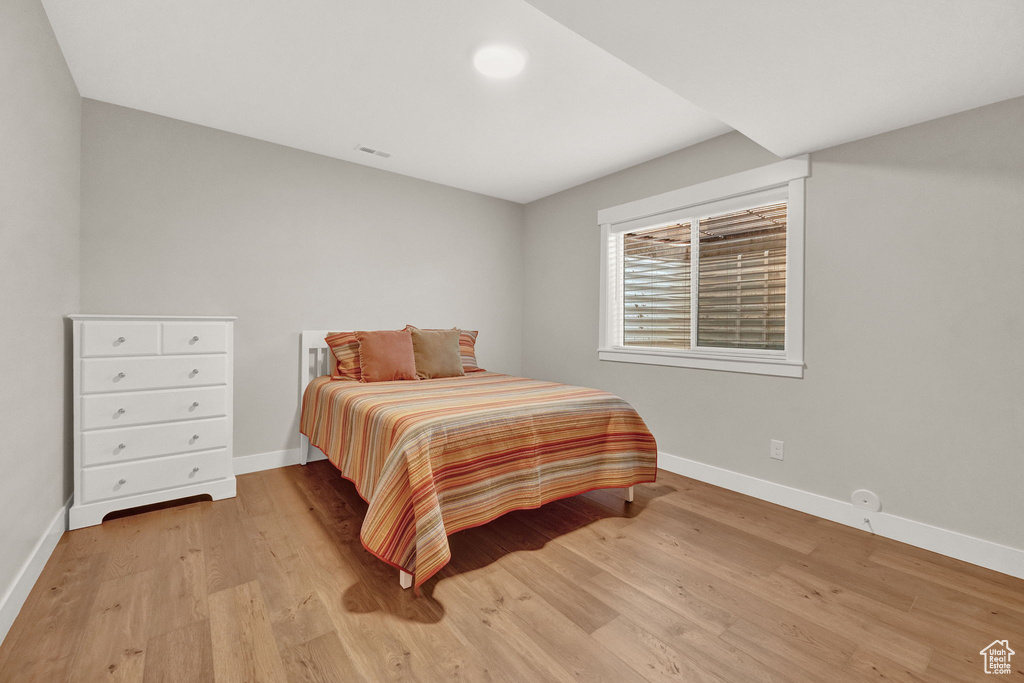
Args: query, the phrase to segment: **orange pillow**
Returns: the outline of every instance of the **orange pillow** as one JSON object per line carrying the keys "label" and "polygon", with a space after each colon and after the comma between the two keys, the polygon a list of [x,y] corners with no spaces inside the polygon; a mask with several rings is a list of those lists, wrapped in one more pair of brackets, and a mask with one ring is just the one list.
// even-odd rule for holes
{"label": "orange pillow", "polygon": [[417,380],[414,350],[410,331],[405,329],[395,331],[386,330],[378,331],[359,331],[354,334],[359,342],[361,382],[371,382],[401,380]]}
{"label": "orange pillow", "polygon": [[325,337],[325,341],[330,347],[335,359],[334,370],[332,374],[332,379],[346,379],[359,381],[361,379],[359,343],[354,332],[335,332]]}

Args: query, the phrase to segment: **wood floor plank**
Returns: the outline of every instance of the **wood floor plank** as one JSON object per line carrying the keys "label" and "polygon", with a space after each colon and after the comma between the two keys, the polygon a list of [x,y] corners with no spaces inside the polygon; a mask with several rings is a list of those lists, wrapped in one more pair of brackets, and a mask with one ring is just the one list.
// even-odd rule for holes
{"label": "wood floor plank", "polygon": [[563,550],[559,545],[547,543],[549,539],[535,528],[517,519],[507,516],[479,529],[479,535],[488,539],[509,554],[537,550],[536,556],[542,558],[545,564],[550,567],[559,575],[570,581],[579,583],[599,574],[602,570],[587,559],[569,551]]}
{"label": "wood floor plank", "polygon": [[104,553],[81,555],[69,552],[68,545],[58,547],[50,558],[0,649],[0,681],[15,680],[61,680],[64,669],[77,649],[83,635],[81,628],[69,629],[68,624],[80,624],[85,621],[100,583],[107,559]]}
{"label": "wood floor plank", "polygon": [[[595,534],[586,529],[576,534],[563,536],[558,542],[579,553],[588,557],[617,579],[638,589],[652,598],[671,604],[684,616],[713,633],[721,633],[736,619],[742,605],[750,603],[746,599],[732,600],[728,587],[720,586],[721,581],[711,581],[689,569],[692,581],[680,570],[681,564],[673,558],[659,553],[653,553],[628,539],[622,538],[612,542],[607,536]],[[735,607],[735,613],[730,608]]]}
{"label": "wood floor plank", "polygon": [[[680,495],[662,497],[654,502],[659,505],[668,505],[687,510],[706,518],[786,548],[805,554],[812,552],[822,542],[819,536],[805,532],[810,515],[797,520],[787,519],[790,515],[782,513],[785,508],[742,497],[731,497],[727,499],[709,492],[703,487],[689,487]],[[793,533],[793,524],[805,528],[803,533]],[[791,514],[803,514],[786,511]]]}
{"label": "wood floor plank", "polygon": [[144,683],[177,683],[181,681],[187,681],[195,683],[206,683],[215,681],[213,663],[211,631],[209,621],[203,620],[174,630],[166,631],[155,637],[149,639],[146,651]]}
{"label": "wood floor plank", "polygon": [[207,578],[207,589],[209,594],[254,581],[257,577],[253,559],[240,515],[238,498],[229,498],[209,507],[202,517],[202,546]]}
{"label": "wood floor plank", "polygon": [[[852,652],[851,644],[831,634],[844,633],[843,629],[835,631],[799,614],[805,608],[794,598],[767,600],[765,592],[752,585],[753,578],[741,573],[731,581],[704,569],[702,561],[690,564],[686,554],[672,557],[641,555],[642,546],[637,546],[632,539],[617,539],[617,545],[624,550],[608,552],[592,541],[580,545],[581,553],[590,548],[593,559],[601,564],[618,580],[657,600],[671,605],[685,616],[712,633],[723,633],[740,615],[771,633],[798,634],[800,638],[832,643],[839,651]],[[618,606],[627,615],[637,612]],[[726,568],[717,573],[728,575]],[[789,599],[795,600],[793,605],[788,604]],[[612,579],[602,579],[608,584]]]}
{"label": "wood floor plank", "polygon": [[355,668],[345,654],[345,650],[335,631],[330,631],[306,642],[294,645],[285,649],[282,653],[283,662],[289,681],[307,683],[338,683],[343,681],[356,683],[366,680]]}
{"label": "wood floor plank", "polygon": [[977,599],[970,601],[954,590],[951,597],[944,599],[936,596],[925,590],[917,599],[909,612],[916,615],[926,615],[931,619],[942,624],[948,635],[962,629],[967,632],[999,633],[1001,639],[1008,638],[1013,642],[1024,642],[1024,615],[996,603]]}
{"label": "wood floor plank", "polygon": [[995,572],[987,572],[993,576],[979,577],[976,570],[967,572],[945,566],[936,562],[888,550],[877,550],[869,558],[872,562],[893,568],[919,577],[940,585],[952,588],[986,600],[997,602],[1015,611],[1024,613],[1024,587],[1018,587],[1013,584],[1009,585]]}
{"label": "wood floor plank", "polygon": [[845,673],[852,675],[856,680],[869,681],[882,681],[896,683],[934,683],[935,679],[926,673],[916,672],[898,662],[894,661],[875,652],[858,649],[843,669]]}
{"label": "wood floor plank", "polygon": [[[319,593],[333,616],[339,634],[344,641],[359,640],[359,636],[345,637],[352,629],[371,637],[374,646],[369,657],[361,657],[359,653],[353,653],[353,659],[372,678],[415,678],[431,667],[449,658],[452,653],[464,647],[466,641],[443,619],[444,610],[429,599],[416,599],[413,591],[395,590],[396,572],[364,550],[359,539],[362,518],[353,517],[350,507],[314,502],[314,510],[331,545],[341,549],[337,556],[341,575],[336,571],[318,573]],[[351,484],[346,483],[354,499],[358,499]]]}
{"label": "wood floor plank", "polygon": [[101,583],[83,626],[83,638],[69,667],[69,680],[140,681],[143,677],[151,611],[151,590],[154,578],[152,569],[109,579]]}
{"label": "wood floor plank", "polygon": [[911,564],[910,572],[875,562],[868,558],[878,549],[877,537],[861,534],[862,538],[851,537],[845,534],[832,534],[801,564],[815,574],[889,604],[915,611],[922,611],[949,622],[953,632],[960,626],[977,630],[993,630],[1024,642],[1024,613],[1011,608],[1007,605],[960,590],[949,582],[937,583],[923,578],[916,563]]}
{"label": "wood floor plank", "polygon": [[152,529],[167,513],[163,510],[155,510],[141,514],[117,518],[107,522],[113,532],[113,537],[109,543],[107,554],[109,558],[104,578],[108,579],[150,570],[160,562],[161,539],[159,535],[152,533]]}
{"label": "wood floor plank", "polygon": [[488,668],[501,672],[511,680],[524,681],[568,681],[575,680],[559,661],[537,646],[533,638],[524,630],[527,626],[507,611],[494,608],[488,599],[477,590],[476,582],[462,582],[451,581],[439,583],[434,595],[446,605],[446,618],[460,631]]}
{"label": "wood floor plank", "polygon": [[699,549],[699,558],[722,566],[737,567],[762,575],[770,573],[784,561],[797,562],[805,556],[801,553],[775,544],[748,532],[686,510],[655,501],[645,513],[652,523],[630,528],[635,534],[645,534],[652,546],[674,554],[681,551]]}
{"label": "wood floor plank", "polygon": [[[331,564],[338,558],[331,553],[325,554],[303,550],[299,552],[306,560],[307,569],[318,598],[324,605],[353,670],[361,677],[373,681],[391,681],[414,680],[416,670],[426,670],[445,654],[441,651],[434,652],[411,647],[409,643],[416,638],[409,633],[413,627],[407,624],[400,625],[399,619],[383,610],[376,592],[386,590],[393,600],[413,600],[414,596],[400,594],[393,572],[388,573],[393,580],[385,585],[383,579],[369,585],[348,562]],[[438,628],[437,638],[444,639],[447,625]],[[458,647],[463,641],[455,640]]]}
{"label": "wood floor plank", "polygon": [[[864,616],[876,628],[889,628],[919,643],[941,643],[947,648],[966,653],[970,653],[991,642],[991,629],[972,620],[967,620],[962,617],[952,620],[940,615],[932,614],[924,608],[905,610],[884,601],[865,596],[860,582],[837,583],[817,573],[800,568],[784,566],[779,572],[801,582],[805,587],[819,594],[827,593],[835,602]],[[902,657],[897,658],[888,652],[890,658],[902,662],[906,660]],[[980,662],[980,655],[975,652],[974,658]],[[936,648],[931,647],[933,655]],[[974,648],[974,643],[981,644]]]}
{"label": "wood floor plank", "polygon": [[[584,581],[601,572],[600,568],[570,551],[554,546],[535,556],[518,551],[509,551],[508,546],[517,547],[510,543],[502,543],[502,539],[508,540],[502,528],[495,534],[483,532],[477,534],[474,542],[477,548],[484,553],[495,566],[495,570],[475,579],[483,580],[500,569],[526,584],[557,613],[566,617],[578,627],[589,634],[619,614],[595,598],[581,586]],[[535,533],[531,528],[521,525],[523,534]]]}
{"label": "wood floor plank", "polygon": [[625,617],[621,616],[597,630],[592,636],[628,664],[639,674],[649,681],[684,681],[688,683],[721,683],[724,679],[703,668],[636,624]]}
{"label": "wood floor plank", "polygon": [[296,520],[294,516],[260,515],[243,519],[243,525],[248,535],[255,568],[278,643],[282,649],[312,640],[334,630],[334,626],[298,553],[291,530]]}
{"label": "wood floor plank", "polygon": [[[654,484],[637,486],[635,503],[626,504],[621,490],[597,491],[511,514],[448,538],[453,560],[416,594],[397,586],[397,572],[365,551],[358,537],[367,505],[327,461],[242,475],[236,499],[185,503],[140,511],[63,535],[0,650],[0,683],[109,680],[480,681],[661,680],[833,682],[982,680],[980,649],[996,638],[1024,643],[1024,582],[862,531],[815,518],[666,472]],[[1006,679],[1024,680],[1024,665]]]}
{"label": "wood floor plank", "polygon": [[66,532],[58,542],[58,548],[62,549],[63,558],[82,558],[96,553],[109,554],[113,539],[117,532],[117,525],[108,523]]}
{"label": "wood floor plank", "polygon": [[668,645],[703,669],[727,680],[741,679],[752,681],[781,681],[787,679],[768,665],[725,641],[717,638],[718,634],[705,630],[658,601],[650,598],[630,586],[604,575],[605,581],[595,580],[588,585],[601,599],[616,604],[625,618]]}
{"label": "wood floor plank", "polygon": [[206,565],[202,547],[201,508],[198,503],[177,508],[169,509],[159,519],[158,532],[161,543],[158,552],[158,560],[153,567],[153,579],[149,637],[184,628],[197,622],[205,622],[208,618],[208,603]]}
{"label": "wood floor plank", "polygon": [[738,618],[727,611],[697,598],[682,589],[678,591],[676,600],[671,601],[653,597],[636,584],[644,585],[647,589],[645,576],[632,577],[635,583],[630,583],[608,573],[603,573],[583,583],[582,587],[602,603],[607,605],[618,614],[635,615],[648,625],[657,624],[663,633],[670,633],[679,625],[696,625],[713,634],[722,634]]}
{"label": "wood floor plank", "polygon": [[7,683],[52,683],[56,681],[70,682],[77,680],[70,674],[72,657],[56,658],[51,657],[33,664],[10,668],[0,673],[0,682]]}
{"label": "wood floor plank", "polygon": [[909,611],[920,598],[925,587],[923,583],[913,577],[871,563],[866,560],[858,561],[833,562],[813,554],[797,562],[794,566],[837,585],[853,590],[873,600],[882,602],[902,611]]}
{"label": "wood floor plank", "polygon": [[[367,505],[358,495],[352,483],[332,474],[324,476],[325,472],[329,473],[334,468],[329,463],[323,461],[298,469],[290,478],[295,484],[297,491],[302,494],[304,500],[312,507],[326,513],[326,516],[333,518],[355,518],[361,521],[365,517]],[[295,509],[290,504],[286,509]]]}
{"label": "wood floor plank", "polygon": [[284,680],[285,674],[266,607],[260,589],[259,583],[254,581],[225,589],[210,595],[210,625],[212,636],[212,651],[215,676],[220,681],[274,682]]}
{"label": "wood floor plank", "polygon": [[335,627],[328,610],[316,590],[312,590],[293,605],[271,612],[270,616],[273,629],[279,647],[284,648],[306,642],[335,631]]}
{"label": "wood floor plank", "polygon": [[236,487],[239,506],[239,514],[244,517],[250,517],[273,514],[276,510],[268,479],[260,476],[241,475],[236,477]]}
{"label": "wood floor plank", "polygon": [[467,646],[452,654],[449,659],[434,666],[422,676],[424,681],[443,681],[455,683],[520,683],[520,679],[513,678],[510,672],[502,668],[498,662],[493,662],[480,657],[475,647]]}
{"label": "wood floor plank", "polygon": [[864,613],[810,575],[793,571],[773,574],[756,585],[756,591],[769,601],[794,612],[832,631],[843,633],[875,652],[905,662],[914,671],[925,672],[933,649],[880,620],[879,615],[889,615],[888,606],[878,603],[875,618]]}
{"label": "wood floor plank", "polygon": [[[991,676],[980,674],[984,668],[984,658],[980,654],[980,648],[973,648],[969,651],[956,650],[951,648],[934,653],[925,677],[929,682],[944,683],[959,683],[963,681],[980,680],[992,680]],[[1012,673],[1008,675],[1001,675],[995,680],[1004,680],[1020,683],[1024,680],[1024,664],[1021,664],[1017,656],[1014,655]],[[986,641],[986,645],[992,641]]]}
{"label": "wood floor plank", "polygon": [[481,611],[493,615],[506,610],[524,625],[521,630],[534,641],[534,652],[539,648],[560,661],[562,667],[578,680],[595,681],[641,681],[642,679],[620,659],[609,652],[582,629],[509,573],[500,570],[473,585],[489,602]]}
{"label": "wood floor plank", "polygon": [[855,644],[837,637],[821,637],[822,630],[809,632],[792,623],[778,622],[769,625],[779,627],[770,629],[764,626],[741,618],[719,636],[723,641],[744,652],[756,660],[777,671],[784,672],[790,680],[808,683],[818,683],[835,677],[837,671],[843,671],[856,648]]}
{"label": "wood floor plank", "polygon": [[[275,507],[280,510],[297,511],[309,508],[312,502],[318,502],[322,505],[328,504],[329,498],[321,498],[317,501],[312,501],[305,495],[305,487],[300,483],[304,477],[313,471],[292,471],[287,468],[276,468],[256,473],[271,493]],[[317,472],[328,472],[332,469],[329,463],[323,461],[318,464]]]}

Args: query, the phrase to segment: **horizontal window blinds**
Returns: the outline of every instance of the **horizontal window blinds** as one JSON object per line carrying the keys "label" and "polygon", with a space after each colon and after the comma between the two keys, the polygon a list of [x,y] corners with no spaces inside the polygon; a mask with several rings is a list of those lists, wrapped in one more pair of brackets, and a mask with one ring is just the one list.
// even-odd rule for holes
{"label": "horizontal window blinds", "polygon": [[786,202],[700,219],[697,340],[697,346],[742,349],[781,350],[785,347],[786,272]]}
{"label": "horizontal window blinds", "polygon": [[622,234],[622,272],[623,346],[633,346],[690,349],[691,336],[690,260],[690,222],[658,228]]}

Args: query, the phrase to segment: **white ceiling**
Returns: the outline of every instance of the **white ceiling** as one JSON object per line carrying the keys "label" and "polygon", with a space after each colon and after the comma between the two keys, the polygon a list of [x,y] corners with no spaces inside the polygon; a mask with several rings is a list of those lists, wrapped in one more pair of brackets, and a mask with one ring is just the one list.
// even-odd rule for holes
{"label": "white ceiling", "polygon": [[1024,94],[1024,0],[785,0],[688,0],[684,2],[660,0],[527,0],[544,12],[783,158],[809,152]]}
{"label": "white ceiling", "polygon": [[[736,128],[783,158],[1024,94],[1024,0],[857,0],[852,2],[725,0],[435,0],[423,3],[406,0],[42,0],[81,94],[88,97],[515,201],[527,202]],[[472,70],[471,53],[489,40],[511,42],[527,49],[531,58],[522,76],[506,81],[491,81]],[[393,153],[389,160],[354,151],[361,144]]]}
{"label": "white ceiling", "polygon": [[[728,127],[520,0],[336,0],[315,2],[311,0],[42,0],[80,92],[84,96],[519,202],[527,202],[725,132]],[[530,52],[525,73],[508,81],[489,80],[472,69],[473,49],[488,41],[514,42]],[[387,161],[353,150],[359,144],[393,153]]]}

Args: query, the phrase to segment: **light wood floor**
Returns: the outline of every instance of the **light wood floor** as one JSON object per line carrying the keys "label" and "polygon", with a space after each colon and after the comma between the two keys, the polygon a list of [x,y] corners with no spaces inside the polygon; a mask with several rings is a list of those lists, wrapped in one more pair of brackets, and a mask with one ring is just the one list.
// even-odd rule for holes
{"label": "light wood floor", "polygon": [[664,472],[657,484],[638,486],[635,504],[625,505],[620,491],[601,491],[517,513],[451,537],[454,561],[417,596],[398,587],[397,572],[363,551],[357,536],[365,505],[326,461],[241,476],[237,499],[186,504],[128,516],[65,534],[0,650],[0,681],[451,681],[809,681],[986,681],[979,651],[995,639],[1008,639],[1018,653],[1012,681],[1024,674],[1024,582]]}

